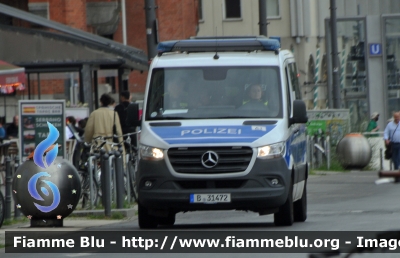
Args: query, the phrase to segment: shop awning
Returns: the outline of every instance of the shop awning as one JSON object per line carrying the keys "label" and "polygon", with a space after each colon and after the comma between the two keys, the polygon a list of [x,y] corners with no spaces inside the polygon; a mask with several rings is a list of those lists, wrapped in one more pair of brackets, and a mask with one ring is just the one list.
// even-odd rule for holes
{"label": "shop awning", "polygon": [[8,94],[12,93],[16,90],[23,90],[26,79],[25,70],[24,68],[16,66],[0,60],[0,92],[3,94]]}

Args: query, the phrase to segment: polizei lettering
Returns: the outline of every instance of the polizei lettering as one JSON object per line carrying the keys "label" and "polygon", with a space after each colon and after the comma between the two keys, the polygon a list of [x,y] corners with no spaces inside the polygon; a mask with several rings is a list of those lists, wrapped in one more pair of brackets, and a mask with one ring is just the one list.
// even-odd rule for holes
{"label": "polizei lettering", "polygon": [[204,129],[181,130],[181,136],[186,135],[218,135],[225,134],[240,135],[242,131],[242,129],[234,128],[208,128]]}

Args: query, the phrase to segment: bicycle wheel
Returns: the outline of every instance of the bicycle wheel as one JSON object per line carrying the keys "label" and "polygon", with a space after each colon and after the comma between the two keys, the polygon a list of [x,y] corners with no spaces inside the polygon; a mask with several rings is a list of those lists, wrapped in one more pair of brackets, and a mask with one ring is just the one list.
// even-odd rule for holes
{"label": "bicycle wheel", "polygon": [[4,220],[5,214],[5,203],[3,195],[1,191],[0,192],[0,229],[2,225]]}
{"label": "bicycle wheel", "polygon": [[[81,184],[82,192],[81,196],[82,202],[82,209],[86,209],[90,208],[90,181],[88,175],[86,171],[79,171],[79,174],[81,178]],[[98,185],[96,181],[97,180],[92,180],[92,187],[93,191],[92,198],[93,207],[97,205],[98,195]]]}
{"label": "bicycle wheel", "polygon": [[130,181],[129,184],[131,195],[132,200],[133,202],[137,201],[138,193],[137,195],[136,178],[136,174],[135,167],[132,163],[132,161],[131,160],[128,164],[128,169]]}

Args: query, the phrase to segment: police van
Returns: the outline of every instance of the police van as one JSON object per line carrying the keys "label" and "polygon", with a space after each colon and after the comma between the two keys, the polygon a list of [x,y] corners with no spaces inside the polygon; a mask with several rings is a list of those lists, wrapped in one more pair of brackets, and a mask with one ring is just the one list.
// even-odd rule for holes
{"label": "police van", "polygon": [[197,38],[163,42],[158,45],[158,55],[152,60],[146,87],[140,139],[140,157],[136,177],[138,197],[138,220],[140,228],[155,228],[159,225],[174,225],[176,213],[203,210],[243,210],[256,212],[261,215],[274,214],[274,224],[279,225],[291,225],[295,221],[304,222],[307,216],[307,187],[308,169],[306,153],[306,127],[307,117],[305,103],[301,100],[295,59],[290,51],[280,49],[280,40],[260,36],[250,37]]}

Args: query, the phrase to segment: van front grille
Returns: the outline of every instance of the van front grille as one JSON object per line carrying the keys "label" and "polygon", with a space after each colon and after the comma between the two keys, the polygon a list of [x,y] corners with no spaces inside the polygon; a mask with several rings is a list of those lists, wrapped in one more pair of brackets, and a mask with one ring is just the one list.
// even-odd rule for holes
{"label": "van front grille", "polygon": [[231,188],[236,189],[242,187],[247,181],[248,180],[198,180],[194,181],[176,181],[177,184],[183,189],[229,189]]}
{"label": "van front grille", "polygon": [[[251,160],[254,151],[249,147],[238,147],[199,147],[177,148],[172,148],[168,150],[168,156],[171,164],[175,171],[179,173],[199,174],[202,173],[210,174],[225,173],[241,172],[246,170]],[[210,151],[215,153],[218,155],[218,159],[217,163],[214,167],[210,168],[205,167],[202,163],[202,158],[205,153]]]}

